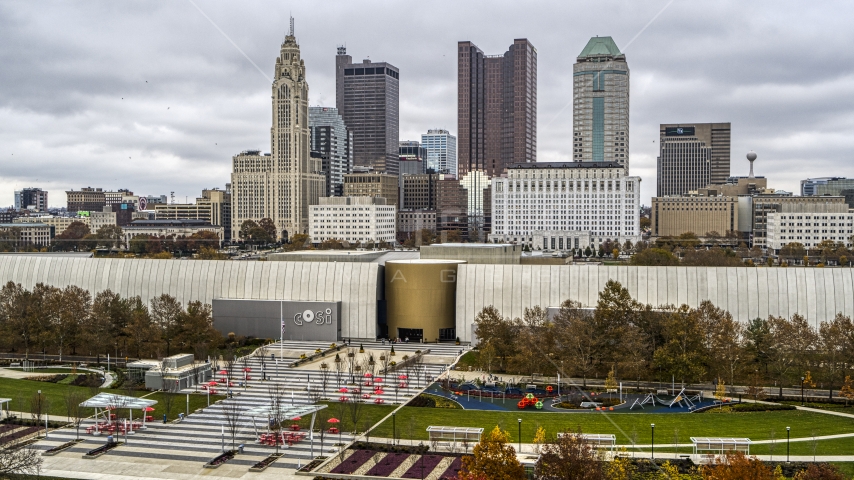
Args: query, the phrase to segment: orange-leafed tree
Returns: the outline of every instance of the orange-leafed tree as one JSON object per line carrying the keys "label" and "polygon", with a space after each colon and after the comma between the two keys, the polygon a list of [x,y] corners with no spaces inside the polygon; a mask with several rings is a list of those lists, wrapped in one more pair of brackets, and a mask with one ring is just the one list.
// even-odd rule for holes
{"label": "orange-leafed tree", "polygon": [[713,465],[706,466],[703,470],[703,480],[778,480],[774,472],[770,467],[754,457],[747,457],[742,452],[726,453],[726,455],[717,459]]}

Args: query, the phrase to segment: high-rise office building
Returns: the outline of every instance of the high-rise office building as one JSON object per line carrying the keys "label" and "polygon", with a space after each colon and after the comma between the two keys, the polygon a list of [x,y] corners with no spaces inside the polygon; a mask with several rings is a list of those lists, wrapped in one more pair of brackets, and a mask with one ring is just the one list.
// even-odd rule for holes
{"label": "high-rise office building", "polygon": [[244,220],[258,221],[263,218],[270,218],[277,227],[277,238],[285,239],[297,233],[308,233],[309,223],[309,205],[315,204],[324,193],[325,183],[320,160],[310,157],[308,101],[308,86],[306,82],[304,61],[300,57],[300,49],[294,35],[292,18],[290,30],[282,45],[275,66],[275,79],[272,85],[273,124],[271,130],[271,154],[261,155],[259,151],[246,151],[233,157],[232,190],[232,232],[238,232]]}
{"label": "high-rise office building", "polygon": [[854,208],[854,179],[850,179],[843,177],[824,177],[820,178],[811,178],[801,181],[801,195],[806,196],[824,195],[843,196],[850,208]]}
{"label": "high-rise office building", "polygon": [[457,174],[461,177],[470,171],[481,170],[490,178],[502,174],[506,166],[517,162],[536,162],[537,80],[537,51],[527,39],[516,39],[504,55],[487,56],[470,41],[458,42],[458,131]]}
{"label": "high-rise office building", "polygon": [[336,57],[336,104],[338,111],[353,135],[354,166],[371,166],[375,172],[383,172],[396,175],[398,171],[399,147],[399,69],[388,63],[365,60],[361,63],[353,64],[351,56],[346,54],[346,47],[338,47],[338,53]]}
{"label": "high-rise office building", "polygon": [[[410,174],[420,174],[426,172],[426,159],[427,153],[425,148],[417,141],[399,141],[399,175]],[[402,179],[401,184],[402,187]]]}
{"label": "high-rise office building", "polygon": [[730,174],[731,123],[721,123],[675,124],[662,124],[660,128],[659,155],[657,161],[657,197],[685,194],[712,184],[725,184]]}
{"label": "high-rise office building", "polygon": [[322,107],[309,107],[309,126],[311,137],[311,151],[319,154],[322,162],[322,167],[326,180],[326,192],[324,196],[343,196],[343,176],[351,172],[353,163],[352,135],[336,108]]}
{"label": "high-rise office building", "polygon": [[629,71],[625,55],[621,53],[611,37],[593,37],[577,57],[577,61],[573,66],[573,160],[577,162],[608,162],[623,165],[628,169],[629,159]]}
{"label": "high-rise office building", "polygon": [[458,171],[457,166],[457,138],[450,134],[448,130],[440,129],[429,129],[427,133],[422,135],[421,143],[426,152],[427,169],[433,169],[435,173],[457,175]]}
{"label": "high-rise office building", "polygon": [[43,212],[47,210],[48,206],[48,192],[43,190],[40,188],[26,188],[14,192],[14,206],[16,210],[22,210],[29,209],[38,212]]}

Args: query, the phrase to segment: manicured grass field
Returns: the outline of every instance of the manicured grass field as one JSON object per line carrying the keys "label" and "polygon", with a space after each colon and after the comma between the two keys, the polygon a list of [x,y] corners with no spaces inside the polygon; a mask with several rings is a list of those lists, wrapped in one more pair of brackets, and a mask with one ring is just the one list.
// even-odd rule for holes
{"label": "manicured grass field", "polygon": [[[30,400],[39,389],[48,401],[47,415],[62,420],[66,419],[65,395],[67,391],[74,390],[79,391],[86,399],[98,392],[108,392],[127,396],[127,391],[120,389],[99,390],[95,391],[87,387],[80,387],[28,380],[1,378],[0,383],[0,398],[12,398],[9,410],[28,412]],[[134,392],[134,396],[150,398],[158,401],[154,411],[149,414],[162,422],[162,416],[165,411],[163,404],[163,392],[152,393],[147,391],[139,390]],[[186,410],[186,395],[177,394],[175,398],[169,420],[177,418],[178,414]],[[207,395],[200,393],[190,395],[190,413],[207,405]],[[210,399],[211,403],[223,398],[223,395],[212,395]],[[138,416],[138,412],[134,412],[134,416]]]}
{"label": "manicured grass field", "polygon": [[[514,441],[518,440],[518,419],[522,419],[522,442],[530,443],[538,426],[545,428],[547,435],[570,429],[580,429],[587,433],[616,434],[618,444],[630,445],[635,437],[637,444],[648,444],[651,440],[651,424],[655,424],[656,443],[674,443],[674,432],[678,430],[679,442],[688,444],[691,436],[745,437],[755,440],[770,439],[773,431],[777,439],[785,439],[786,427],[791,427],[792,437],[809,437],[814,429],[820,435],[854,433],[854,419],[797,411],[742,413],[711,415],[698,414],[576,413],[510,412],[404,407],[397,415],[397,437],[408,438],[408,430],[400,428],[408,425],[411,417],[414,423],[413,438],[417,440],[427,439],[426,428],[431,425],[475,427],[490,429],[497,425],[509,432]],[[392,431],[390,420],[377,427],[374,435],[391,437]],[[368,405],[364,407],[366,412],[376,407]]]}

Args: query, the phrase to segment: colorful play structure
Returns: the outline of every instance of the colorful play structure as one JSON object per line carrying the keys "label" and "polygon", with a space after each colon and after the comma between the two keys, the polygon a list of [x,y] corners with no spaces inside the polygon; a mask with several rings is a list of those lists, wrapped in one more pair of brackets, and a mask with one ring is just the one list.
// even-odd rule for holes
{"label": "colorful play structure", "polygon": [[688,409],[689,411],[697,408],[697,405],[703,401],[701,390],[697,395],[690,396],[685,393],[685,387],[671,400],[661,400],[656,394],[651,393],[642,398],[639,398],[635,400],[630,408],[632,411],[636,406],[643,409],[645,405],[649,404],[654,406],[658,404],[672,408],[675,404],[675,406]]}
{"label": "colorful play structure", "polygon": [[529,393],[517,403],[518,409],[524,409],[530,406],[534,406],[536,409],[540,410],[543,408],[543,404],[541,400],[540,400],[531,393]]}

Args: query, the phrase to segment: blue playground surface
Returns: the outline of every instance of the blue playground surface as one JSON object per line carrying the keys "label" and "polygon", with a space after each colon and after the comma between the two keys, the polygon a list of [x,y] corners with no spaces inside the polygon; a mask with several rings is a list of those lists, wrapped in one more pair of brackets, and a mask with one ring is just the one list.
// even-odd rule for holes
{"label": "blue playground surface", "polygon": [[[571,398],[575,401],[596,401],[601,398],[609,398],[608,394],[574,391],[567,395],[542,397],[548,393],[542,389],[524,390],[516,388],[479,388],[475,385],[466,383],[452,387],[452,391],[446,390],[440,383],[435,383],[426,389],[425,393],[448,398],[459,404],[463,409],[505,411],[520,411],[517,405],[520,396],[531,392],[542,401],[542,409],[526,408],[525,412],[543,412],[577,414],[610,412],[611,413],[687,413],[717,404],[714,398],[704,398],[700,395],[681,392],[677,395],[637,394],[623,394],[623,403],[596,411],[596,408],[576,409],[559,408],[552,405]],[[610,394],[613,399],[619,394]]]}

